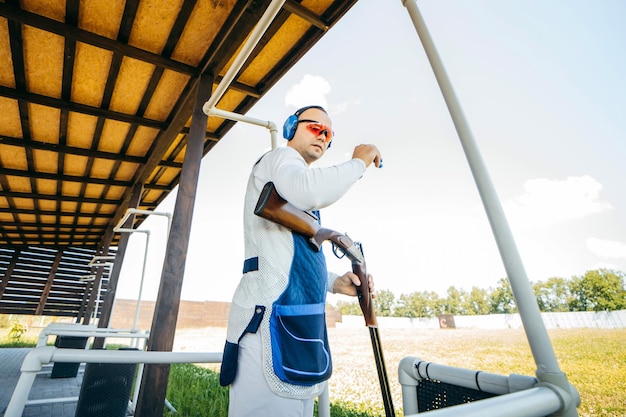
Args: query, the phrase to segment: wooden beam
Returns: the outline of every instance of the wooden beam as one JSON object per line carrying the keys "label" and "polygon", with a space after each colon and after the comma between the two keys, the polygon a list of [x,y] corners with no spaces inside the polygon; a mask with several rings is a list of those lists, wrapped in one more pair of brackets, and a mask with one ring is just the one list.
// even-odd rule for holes
{"label": "wooden beam", "polygon": [[5,197],[38,200],[61,201],[68,201],[82,203],[108,204],[117,206],[121,202],[117,199],[112,199],[68,196],[70,195],[62,196],[50,195],[42,194],[0,190],[0,196]]}
{"label": "wooden beam", "polygon": [[40,297],[39,303],[36,310],[35,315],[41,315],[43,311],[45,306],[51,289],[54,282],[55,275],[60,263],[63,254],[63,250],[59,250],[56,255],[55,259],[50,269],[45,286]]}
{"label": "wooden beam", "polygon": [[[165,58],[160,55],[129,45],[122,40],[118,41],[55,20],[38,14],[23,10],[18,7],[4,3],[0,3],[0,16],[4,16],[10,21],[14,21],[41,29],[61,36],[67,38],[71,38],[81,42],[111,51],[118,51],[126,56],[155,65],[155,66],[194,76],[198,73],[198,69],[194,67],[178,61]],[[136,2],[126,2],[132,5],[139,4]]]}
{"label": "wooden beam", "polygon": [[131,124],[135,124],[160,130],[166,129],[169,123],[137,116],[88,105],[29,92],[25,90],[20,90],[3,86],[0,86],[0,96],[14,99],[29,104],[33,103],[58,109],[64,109],[71,112],[75,112],[92,116],[101,117]]}
{"label": "wooden beam", "polygon": [[20,254],[20,250],[16,249],[14,253],[2,279],[0,282],[0,301],[3,296],[14,269],[17,263]]}
{"label": "wooden beam", "polygon": [[48,151],[62,154],[82,156],[102,159],[142,164],[146,162],[147,158],[136,156],[122,154],[102,151],[95,151],[83,148],[68,146],[64,144],[46,143],[33,140],[28,140],[2,135],[0,138],[0,144],[32,149]]}
{"label": "wooden beam", "polygon": [[[21,26],[15,22],[9,21],[8,25],[10,42],[11,56],[13,63],[13,70],[16,87],[26,89],[26,77],[24,57],[23,40]],[[30,128],[28,115],[28,108],[22,103],[18,101],[18,108],[22,133],[26,137],[30,137]],[[8,198],[9,207],[16,207],[14,199]],[[3,189],[9,189],[4,188],[7,184],[4,176],[1,176]],[[32,157],[32,152],[26,150],[26,158]],[[20,237],[24,239],[24,234],[20,233]],[[14,220],[19,220],[14,213]]]}
{"label": "wooden beam", "polygon": [[305,20],[314,26],[326,32],[329,28],[329,23],[321,18],[321,17],[299,3],[293,0],[286,0],[284,4],[283,8],[291,13],[296,15]]}
{"label": "wooden beam", "polygon": [[[62,248],[74,246],[76,242],[71,241],[62,234],[58,239],[45,237],[37,240],[34,238],[29,237],[27,240],[22,238],[0,238],[0,246],[11,247],[21,247],[38,246],[45,247]],[[95,233],[93,237],[82,241],[84,247],[96,247],[102,240],[99,234]]]}
{"label": "wooden beam", "polygon": [[35,169],[23,170],[4,168],[0,168],[0,175],[20,177],[32,179],[42,179],[59,181],[80,183],[83,184],[94,184],[123,187],[129,187],[133,185],[130,181],[122,181],[111,178],[98,178],[90,176],[81,176],[56,173],[37,172]]}
{"label": "wooden beam", "polygon": [[[212,90],[213,76],[203,75],[200,79],[182,171],[174,210],[170,235],[168,241],[158,295],[147,347],[147,351],[172,351],[180,302],[180,298],[196,194],[203,151],[204,139],[207,123],[207,116],[202,110],[203,104],[209,99]],[[166,365],[147,365],[144,370],[135,416],[140,417],[162,416],[170,366]]]}
{"label": "wooden beam", "polygon": [[[9,228],[15,228],[19,227],[24,228],[40,229],[45,233],[57,232],[58,233],[67,233],[71,230],[76,230],[80,233],[84,233],[85,234],[97,232],[98,234],[102,234],[106,226],[100,225],[87,226],[59,223],[29,222],[23,221],[25,222],[3,222],[3,226]],[[45,214],[46,212],[42,210],[28,210],[16,209],[9,212],[23,214]],[[111,217],[96,213],[92,214],[81,215],[81,217],[86,218]],[[62,215],[71,216],[71,213],[63,214],[65,212],[58,212],[48,211],[51,215],[55,215],[58,213],[61,217]],[[0,209],[0,212],[8,212],[8,209]]]}

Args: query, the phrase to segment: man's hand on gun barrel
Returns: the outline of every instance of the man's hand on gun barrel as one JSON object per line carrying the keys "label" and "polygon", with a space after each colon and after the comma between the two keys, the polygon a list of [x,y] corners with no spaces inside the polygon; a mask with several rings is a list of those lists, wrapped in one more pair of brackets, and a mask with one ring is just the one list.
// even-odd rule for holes
{"label": "man's hand on gun barrel", "polygon": [[[361,284],[359,277],[351,271],[350,271],[341,276],[337,277],[333,286],[333,293],[338,294],[342,294],[350,296],[357,296],[357,291],[356,287],[360,286]],[[376,298],[375,295],[375,290],[374,281],[372,275],[368,273],[368,279],[369,291],[372,298]]]}

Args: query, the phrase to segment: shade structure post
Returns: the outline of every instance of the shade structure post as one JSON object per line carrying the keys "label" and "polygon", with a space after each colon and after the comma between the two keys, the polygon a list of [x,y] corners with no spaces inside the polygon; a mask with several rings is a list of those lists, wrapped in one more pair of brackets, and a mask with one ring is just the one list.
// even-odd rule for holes
{"label": "shade structure post", "polygon": [[[210,95],[214,76],[206,74],[201,76],[198,88],[179,185],[167,246],[151,329],[147,347],[148,351],[171,351],[173,347],[188,247],[203,150],[208,116],[202,112],[202,103],[206,101]],[[145,367],[143,372],[140,392],[138,397],[135,416],[140,417],[162,416],[169,373],[169,364],[152,364]]]}

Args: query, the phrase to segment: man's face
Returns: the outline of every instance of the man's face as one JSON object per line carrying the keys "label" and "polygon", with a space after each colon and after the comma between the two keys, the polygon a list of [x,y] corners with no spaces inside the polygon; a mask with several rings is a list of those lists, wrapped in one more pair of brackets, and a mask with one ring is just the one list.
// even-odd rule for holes
{"label": "man's face", "polygon": [[[288,145],[298,151],[309,165],[322,157],[328,147],[329,143],[326,138],[332,134],[332,122],[326,113],[319,109],[314,108],[304,111],[299,117],[299,121],[295,135],[288,143]],[[305,122],[305,120],[317,122],[329,128],[327,133],[320,131],[318,133],[306,126],[312,122]]]}

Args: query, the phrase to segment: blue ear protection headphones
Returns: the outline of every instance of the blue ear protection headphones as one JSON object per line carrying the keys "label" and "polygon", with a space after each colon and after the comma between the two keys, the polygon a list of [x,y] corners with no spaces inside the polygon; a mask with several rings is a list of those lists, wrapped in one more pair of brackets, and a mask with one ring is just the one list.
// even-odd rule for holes
{"label": "blue ear protection headphones", "polygon": [[[323,110],[326,114],[326,110],[323,107],[315,105],[310,105],[312,106],[307,106],[299,109],[293,114],[288,117],[283,126],[283,135],[285,139],[289,140],[293,139],[297,129],[299,116],[305,111],[313,108]],[[330,142],[328,146],[330,148]]]}

